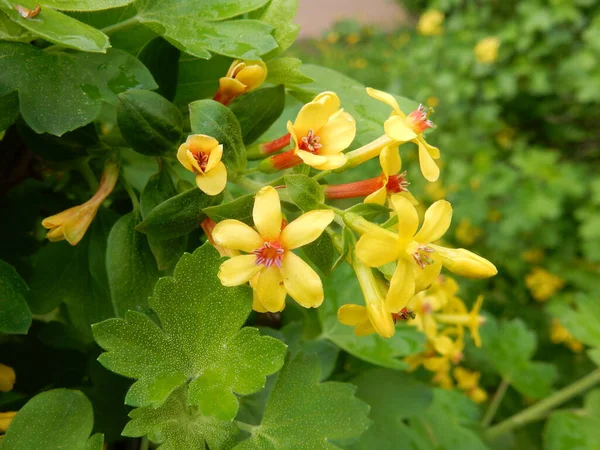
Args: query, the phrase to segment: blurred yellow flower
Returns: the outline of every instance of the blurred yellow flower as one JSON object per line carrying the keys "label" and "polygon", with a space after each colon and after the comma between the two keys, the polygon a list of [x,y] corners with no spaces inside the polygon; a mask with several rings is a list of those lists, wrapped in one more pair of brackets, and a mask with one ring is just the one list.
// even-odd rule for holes
{"label": "blurred yellow flower", "polygon": [[330,44],[335,44],[339,39],[339,35],[337,32],[333,31],[332,31],[328,33],[326,37],[326,41]]}
{"label": "blurred yellow flower", "polygon": [[479,315],[483,301],[483,296],[479,295],[473,308],[468,314],[435,314],[435,320],[440,323],[459,326],[468,328],[472,338],[476,347],[481,347],[481,339],[479,331],[480,326],[485,322],[485,317]]}
{"label": "blurred yellow flower", "polygon": [[10,424],[16,415],[18,411],[10,411],[6,412],[0,412],[0,432],[5,432],[7,431]]}
{"label": "blurred yellow flower", "polygon": [[438,106],[439,104],[439,98],[435,96],[428,96],[426,100],[426,105],[430,108],[434,108]]}
{"label": "blurred yellow flower", "polygon": [[431,199],[435,201],[443,199],[447,196],[448,192],[441,182],[439,180],[425,185],[425,192],[427,196]]}
{"label": "blurred yellow flower", "polygon": [[456,379],[458,387],[462,390],[476,403],[482,403],[486,401],[488,396],[486,391],[479,387],[480,373],[467,370],[461,367],[456,367],[453,372],[454,378]]}
{"label": "blurred yellow flower", "polygon": [[422,35],[426,36],[439,35],[443,33],[444,14],[438,10],[430,10],[422,14],[418,21],[417,28],[417,32]]}
{"label": "blurred yellow flower", "polygon": [[552,322],[550,332],[550,338],[553,343],[558,344],[563,344],[574,352],[579,353],[584,349],[583,344],[572,336],[572,335],[557,319],[553,319]]}
{"label": "blurred yellow flower", "polygon": [[473,226],[469,218],[462,218],[455,232],[456,239],[462,244],[466,246],[469,246],[476,242],[482,234],[482,230],[480,228]]}
{"label": "blurred yellow flower", "polygon": [[504,149],[509,149],[513,145],[516,134],[516,132],[513,128],[507,127],[502,130],[496,135],[496,142]]}
{"label": "blurred yellow flower", "polygon": [[223,191],[227,182],[227,171],[225,166],[221,160],[223,152],[223,146],[213,137],[201,134],[189,135],[185,143],[181,144],[178,150],[177,155],[178,160],[187,170],[196,174],[195,180],[198,188],[208,195],[212,196],[217,195]]}
{"label": "blurred yellow flower", "polygon": [[5,365],[0,363],[0,392],[8,392],[12,390],[16,379],[16,375],[12,367]]}
{"label": "blurred yellow flower", "polygon": [[354,45],[360,41],[360,34],[356,32],[351,32],[346,38],[346,42],[350,45]]}
{"label": "blurred yellow flower", "polygon": [[535,300],[542,302],[546,301],[550,298],[564,286],[565,282],[563,279],[549,272],[541,267],[534,267],[532,271],[525,277],[525,283]]}
{"label": "blurred yellow flower", "polygon": [[500,46],[500,42],[499,38],[495,37],[486,37],[478,42],[475,46],[474,51],[476,59],[479,63],[486,64],[490,64],[496,61],[498,57],[498,51]]}
{"label": "blurred yellow flower", "polygon": [[259,60],[255,61],[247,61],[235,60],[231,65],[225,77],[220,78],[219,84],[219,89],[215,95],[214,100],[226,105],[230,103],[235,98],[243,94],[251,91],[259,87],[265,80],[267,76],[267,67],[265,63]]}
{"label": "blurred yellow flower", "polygon": [[538,248],[532,248],[534,249],[529,249],[521,253],[521,258],[525,261],[534,264],[539,263],[544,260],[545,255],[543,250]]}
{"label": "blurred yellow flower", "polygon": [[284,309],[286,293],[305,308],[317,307],[322,303],[324,295],[321,280],[315,271],[303,260],[291,251],[316,240],[333,220],[335,214],[329,210],[315,210],[304,214],[282,228],[282,216],[279,195],[273,187],[268,186],[263,188],[256,194],[253,212],[254,225],[258,231],[238,220],[229,219],[219,222],[213,230],[213,238],[215,243],[223,247],[248,253],[233,257],[221,264],[218,276],[224,286],[237,286],[250,281],[256,295],[256,301],[267,311],[275,313]]}

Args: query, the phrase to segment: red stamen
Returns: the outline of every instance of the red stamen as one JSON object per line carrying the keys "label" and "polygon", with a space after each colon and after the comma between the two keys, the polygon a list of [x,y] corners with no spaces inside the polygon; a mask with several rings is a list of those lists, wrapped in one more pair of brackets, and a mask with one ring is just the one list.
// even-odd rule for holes
{"label": "red stamen", "polygon": [[255,249],[252,253],[256,255],[255,265],[263,265],[268,268],[274,265],[277,267],[281,268],[285,250],[279,242],[265,242],[261,248]]}
{"label": "red stamen", "polygon": [[335,185],[328,185],[325,189],[325,194],[328,199],[339,199],[359,197],[365,197],[373,193],[385,185],[382,176],[350,183]]}
{"label": "red stamen", "polygon": [[429,115],[431,110],[426,111],[421,103],[418,108],[410,113],[407,117],[408,122],[415,133],[419,134],[423,133],[426,129],[434,127],[434,123],[430,120],[427,119]]}
{"label": "red stamen", "polygon": [[206,168],[209,158],[209,154],[202,152],[198,152],[194,154],[193,153],[194,158],[198,163],[202,172],[205,172]]}
{"label": "red stamen", "polygon": [[298,144],[298,148],[309,152],[314,154],[318,154],[318,150],[323,146],[320,142],[320,137],[311,129],[309,129],[306,136],[302,137]]}
{"label": "red stamen", "polygon": [[402,192],[408,192],[408,186],[410,183],[406,180],[405,176],[407,172],[405,170],[402,174],[389,176],[387,186],[386,184],[387,192],[390,194]]}

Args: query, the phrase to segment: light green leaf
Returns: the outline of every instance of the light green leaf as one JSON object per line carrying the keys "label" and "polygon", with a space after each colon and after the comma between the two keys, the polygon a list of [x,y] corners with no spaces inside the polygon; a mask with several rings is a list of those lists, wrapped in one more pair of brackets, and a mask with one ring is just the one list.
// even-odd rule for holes
{"label": "light green leaf", "polygon": [[9,428],[0,444],[0,450],[30,450],[34,449],[55,450],[101,450],[103,441],[101,434],[89,437],[93,427],[93,415],[92,406],[88,399],[79,391],[63,389],[56,389],[41,393],[29,400],[18,413],[12,421]]}
{"label": "light green leaf", "polygon": [[280,54],[290,47],[296,39],[301,27],[293,22],[297,12],[298,6],[298,0],[270,0],[267,6],[250,14],[250,18],[257,19],[274,27],[273,36],[277,44],[277,48],[270,52],[265,57],[266,60],[270,59],[276,55]]}
{"label": "light green leaf", "polygon": [[274,84],[283,84],[287,86],[309,83],[315,81],[298,70],[303,65],[300,59],[288,57],[282,57],[269,61],[267,64],[268,70],[267,81]]}
{"label": "light green leaf", "polygon": [[42,5],[49,6],[58,10],[71,11],[98,11],[113,8],[121,7],[133,2],[135,0],[43,0]]}
{"label": "light green leaf", "polygon": [[366,430],[371,423],[367,417],[370,406],[353,396],[356,389],[353,385],[337,382],[318,383],[321,375],[317,356],[300,354],[288,361],[279,374],[274,388],[270,396],[260,425],[253,427],[251,437],[234,448],[238,450],[263,449],[279,449],[304,448],[314,450],[339,448],[332,442],[356,437]]}
{"label": "light green leaf", "polygon": [[186,2],[182,2],[175,0],[138,0],[136,5],[141,12],[146,15],[163,13],[177,17],[192,16],[198,19],[212,21],[216,21],[228,19],[253,11],[263,6],[269,0],[191,0]]}
{"label": "light green leaf", "polygon": [[131,88],[155,89],[156,85],[148,71],[139,61],[132,56],[119,50],[111,50],[107,54],[73,53],[58,52],[46,53],[30,45],[18,43],[0,43],[0,52],[5,75],[0,85],[0,91],[18,90],[20,112],[26,123],[37,133],[50,133],[58,136],[92,122],[99,114],[103,102],[117,103],[117,94]]}
{"label": "light green leaf", "polygon": [[131,212],[120,218],[113,226],[108,237],[106,257],[106,264],[112,301],[117,317],[124,317],[128,311],[146,311],[148,303],[148,299],[159,276],[157,265],[149,246],[145,235],[135,230],[138,219],[136,212]]}
{"label": "light green leaf", "polygon": [[257,329],[242,327],[251,310],[251,289],[246,286],[231,288],[223,287],[217,277],[220,261],[217,251],[207,243],[192,254],[185,254],[176,265],[173,276],[159,279],[149,303],[158,316],[162,329],[146,316],[134,311],[128,312],[124,319],[111,319],[93,326],[95,340],[108,352],[101,355],[99,360],[106,368],[124,376],[137,379],[126,396],[126,403],[133,406],[160,406],[176,388],[189,382],[188,403],[197,407],[200,414],[214,416],[222,420],[231,420],[237,414],[238,405],[236,395],[249,395],[264,386],[266,376],[278,370],[284,361],[285,345],[273,338],[260,336]]}
{"label": "light green leaf", "polygon": [[0,333],[17,334],[26,334],[31,324],[32,319],[32,315],[25,299],[28,289],[27,285],[12,266],[0,259]]}
{"label": "light green leaf", "polygon": [[29,42],[34,39],[35,39],[35,35],[30,32],[10,19],[8,17],[4,12],[0,11],[0,40],[19,42]]}
{"label": "light green leaf", "polygon": [[214,206],[208,207],[203,209],[203,212],[214,221],[218,223],[222,220],[229,219],[236,219],[249,225],[253,225],[253,210],[255,194],[247,194],[229,202]]}
{"label": "light green leaf", "polygon": [[585,344],[594,347],[600,347],[600,306],[594,297],[579,293],[572,297],[571,305],[566,301],[570,299],[562,296],[560,301],[554,301],[548,305],[549,312],[564,325],[574,337]]}
{"label": "light green leaf", "polygon": [[308,211],[316,209],[322,206],[325,200],[323,187],[315,180],[305,175],[296,174],[294,175],[285,175],[284,180],[287,190],[293,202],[304,211]]}
{"label": "light green leaf", "polygon": [[[46,8],[42,6],[41,12],[33,18],[28,19],[21,17],[15,8],[12,2],[8,0],[0,0],[0,9],[14,22],[37,36],[56,44],[75,49],[88,52],[105,53],[110,46],[108,37],[100,31],[73,18],[51,8]],[[35,0],[19,0],[19,4],[30,9],[34,9],[37,4]]]}
{"label": "light green leaf", "polygon": [[229,449],[233,446],[235,437],[238,433],[238,429],[233,423],[202,415],[196,408],[187,404],[187,391],[186,386],[181,386],[174,391],[159,408],[145,407],[133,410],[130,414],[131,420],[123,431],[123,436],[134,437],[140,437],[148,435],[150,440],[159,445],[157,450],[181,450],[186,449],[203,450],[207,448],[214,450],[222,450]]}

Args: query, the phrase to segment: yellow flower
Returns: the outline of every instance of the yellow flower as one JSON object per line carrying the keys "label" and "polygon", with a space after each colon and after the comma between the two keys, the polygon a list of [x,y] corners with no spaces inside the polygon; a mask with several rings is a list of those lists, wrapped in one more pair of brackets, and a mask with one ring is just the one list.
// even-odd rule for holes
{"label": "yellow flower", "polygon": [[332,31],[327,34],[326,39],[329,44],[335,44],[339,39],[339,35],[337,32],[333,31]]}
{"label": "yellow flower", "polygon": [[430,96],[426,99],[426,103],[428,107],[433,108],[438,106],[439,104],[439,98],[435,96]]}
{"label": "yellow flower", "polygon": [[84,236],[95,216],[99,208],[104,201],[110,194],[114,188],[118,179],[119,171],[119,166],[112,161],[108,161],[105,166],[98,190],[91,199],[80,205],[70,208],[55,215],[45,218],[42,222],[42,226],[50,230],[46,237],[52,242],[66,240],[73,246],[79,243]]}
{"label": "yellow flower", "polygon": [[440,154],[439,149],[428,144],[423,137],[422,134],[425,130],[434,126],[433,122],[427,119],[428,114],[420,104],[418,109],[406,115],[401,110],[395,98],[390,94],[367,87],[367,93],[372,97],[385,103],[390,106],[393,110],[390,116],[385,122],[384,127],[386,135],[398,143],[413,142],[418,145],[420,166],[423,175],[427,180],[432,182],[438,179],[440,171],[434,160],[440,158]]}
{"label": "yellow flower", "polygon": [[360,41],[360,34],[356,32],[352,32],[354,33],[350,33],[346,38],[346,42],[350,45],[354,45]]}
{"label": "yellow flower", "polygon": [[14,370],[10,367],[0,363],[0,392],[8,392],[12,390],[16,380],[16,376]]}
{"label": "yellow flower", "polygon": [[480,373],[467,370],[461,367],[455,367],[453,374],[459,388],[464,391],[475,403],[483,403],[487,398],[487,392],[479,387]]}
{"label": "yellow flower", "polygon": [[435,320],[440,323],[467,327],[476,346],[481,348],[481,339],[479,331],[479,327],[485,322],[485,317],[479,315],[483,301],[483,296],[480,295],[477,299],[475,304],[471,312],[467,314],[435,314]]}
{"label": "yellow flower", "polygon": [[405,179],[406,171],[399,175],[402,166],[398,145],[391,145],[383,148],[379,156],[382,173],[381,178],[382,186],[372,193],[367,196],[364,201],[366,203],[374,203],[382,205],[386,203],[389,195],[398,194],[406,197],[414,204],[419,204],[408,191],[409,182]]}
{"label": "yellow flower", "polygon": [[490,64],[496,61],[498,57],[498,51],[500,46],[500,42],[499,38],[495,37],[486,37],[477,43],[474,49],[475,56],[478,62],[485,64]]}
{"label": "yellow flower", "polygon": [[436,182],[428,183],[425,187],[425,192],[429,198],[435,201],[443,199],[447,196],[448,192],[440,180],[434,181]]}
{"label": "yellow flower", "polygon": [[417,26],[417,30],[419,34],[427,36],[443,34],[443,29],[444,15],[441,11],[437,10],[429,10],[422,15],[419,19]]}
{"label": "yellow flower", "polygon": [[177,157],[180,163],[189,171],[196,173],[195,181],[198,188],[207,194],[212,196],[217,195],[223,191],[227,182],[227,171],[225,166],[222,161],[223,147],[215,138],[206,135],[198,134],[188,136],[185,143],[181,144],[177,153]]}
{"label": "yellow flower", "polygon": [[543,260],[545,255],[543,250],[538,248],[533,248],[525,251],[521,253],[521,258],[525,261],[529,263],[539,263]]}
{"label": "yellow flower", "polygon": [[525,282],[535,300],[542,302],[546,301],[564,286],[564,280],[540,267],[535,267],[525,278]]}
{"label": "yellow flower", "polygon": [[553,319],[550,331],[550,338],[553,343],[558,344],[562,343],[569,347],[573,352],[580,353],[583,349],[583,344],[572,336],[570,332],[556,319]]}
{"label": "yellow flower", "polygon": [[459,242],[464,245],[470,246],[481,236],[482,232],[480,228],[473,226],[469,218],[464,218],[460,221],[455,233],[456,237]]}
{"label": "yellow flower", "polygon": [[287,128],[295,144],[294,152],[304,163],[320,170],[330,170],[338,168],[345,164],[347,158],[342,152],[353,142],[356,132],[356,123],[352,116],[340,109],[340,100],[334,92],[323,92],[315,97],[314,100],[304,105],[299,112],[294,123],[288,121]]}
{"label": "yellow flower", "polygon": [[235,98],[243,94],[251,91],[257,88],[265,81],[267,74],[267,67],[263,61],[247,61],[235,60],[231,65],[225,77],[220,78],[219,89],[214,99],[225,105],[229,103]]}
{"label": "yellow flower", "polygon": [[10,411],[8,412],[0,412],[0,432],[6,432],[11,422],[16,415],[18,411]]}
{"label": "yellow flower", "polygon": [[317,307],[322,303],[324,295],[321,280],[315,271],[297,255],[291,251],[316,240],[335,217],[331,210],[316,210],[303,214],[282,229],[282,217],[280,201],[277,191],[272,187],[268,186],[263,188],[256,194],[253,212],[253,219],[257,231],[240,221],[228,219],[218,223],[213,230],[213,240],[219,245],[232,250],[239,250],[249,254],[235,256],[221,264],[218,276],[224,286],[235,286],[243,284],[257,277],[252,282],[257,301],[266,311],[277,312],[284,309],[286,293],[304,307]]}

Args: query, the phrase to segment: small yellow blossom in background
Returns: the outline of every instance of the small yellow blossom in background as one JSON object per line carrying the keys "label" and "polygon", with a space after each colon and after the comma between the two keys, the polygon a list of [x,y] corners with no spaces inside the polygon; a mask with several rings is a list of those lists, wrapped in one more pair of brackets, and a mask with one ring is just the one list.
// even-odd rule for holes
{"label": "small yellow blossom in background", "polygon": [[486,391],[479,387],[479,383],[480,373],[467,370],[461,367],[456,367],[453,372],[454,378],[456,379],[458,388],[462,390],[476,403],[482,403],[486,401],[488,396]]}
{"label": "small yellow blossom in background", "polygon": [[502,217],[502,213],[498,210],[496,209],[492,209],[488,212],[487,216],[488,220],[495,223],[500,221]]}
{"label": "small yellow blossom in background", "polygon": [[538,248],[533,248],[535,249],[529,249],[521,253],[521,258],[525,261],[530,263],[535,264],[542,262],[544,259],[545,255],[543,250]]}
{"label": "small yellow blossom in background", "polygon": [[181,144],[178,150],[177,155],[178,160],[187,170],[196,174],[195,180],[198,188],[208,195],[214,196],[222,192],[226,186],[227,180],[227,171],[225,166],[222,161],[223,147],[216,139],[210,136],[198,134],[188,136],[185,143]]}
{"label": "small yellow blossom in background", "polygon": [[478,190],[481,186],[481,178],[477,177],[479,176],[473,176],[475,177],[471,177],[469,181],[469,185],[472,191],[474,192]]}
{"label": "small yellow blossom in background", "polygon": [[430,10],[422,14],[418,21],[417,28],[417,32],[422,35],[427,36],[439,35],[443,33],[444,14],[438,10]]}
{"label": "small yellow blossom in background", "polygon": [[317,273],[303,260],[291,251],[316,240],[333,220],[335,214],[329,210],[315,210],[304,214],[282,228],[283,222],[279,195],[273,187],[268,186],[263,188],[256,194],[253,210],[253,222],[258,231],[238,220],[228,219],[220,222],[213,228],[213,239],[216,244],[231,250],[237,250],[249,253],[233,257],[221,264],[218,276],[224,286],[236,286],[252,281],[251,285],[256,295],[255,299],[265,311],[274,312],[282,311],[285,305],[285,298],[287,293],[297,302],[306,308],[317,307],[322,303],[324,296],[322,283]]}
{"label": "small yellow blossom in background", "polygon": [[496,141],[501,148],[506,149],[511,148],[515,140],[516,132],[513,128],[507,127],[502,130],[496,135]]}
{"label": "small yellow blossom in background", "polygon": [[442,183],[439,180],[432,183],[425,184],[425,193],[428,197],[430,199],[435,201],[443,199],[447,196],[448,192]]}
{"label": "small yellow blossom in background", "polygon": [[8,392],[12,390],[16,379],[16,375],[13,369],[10,367],[0,363],[0,392]]}
{"label": "small yellow blossom in background", "polygon": [[334,44],[338,42],[339,38],[339,34],[338,33],[334,31],[330,31],[327,35],[326,37],[326,41],[330,44]]}
{"label": "small yellow blossom in background", "polygon": [[50,230],[46,237],[52,242],[66,240],[73,246],[78,244],[84,236],[96,215],[99,208],[113,190],[117,182],[119,174],[119,167],[114,161],[108,161],[105,166],[98,190],[91,199],[80,205],[70,208],[55,215],[45,218],[42,222],[42,226]]}
{"label": "small yellow blossom in background", "polygon": [[427,96],[426,102],[425,102],[428,107],[433,108],[439,106],[439,98],[435,96],[429,96],[428,98]]}
{"label": "small yellow blossom in background", "polygon": [[357,44],[360,40],[360,34],[356,32],[353,32],[346,36],[346,41],[349,45],[353,45]]}
{"label": "small yellow blossom in background", "polygon": [[393,42],[392,44],[395,49],[398,49],[404,46],[409,42],[411,38],[411,34],[407,32],[402,32]]}
{"label": "small yellow blossom in background", "polygon": [[580,353],[584,348],[582,343],[573,337],[571,333],[556,319],[553,318],[550,331],[550,339],[553,343],[558,344],[563,344],[569,348],[572,351],[576,353]]}
{"label": "small yellow blossom in background", "polygon": [[353,68],[361,69],[365,69],[368,65],[367,59],[363,58],[355,58],[357,59],[353,59],[349,62],[349,66]]}
{"label": "small yellow blossom in background", "polygon": [[10,424],[17,413],[17,411],[10,411],[6,412],[0,412],[0,432],[3,433],[7,431]]}
{"label": "small yellow blossom in background", "polygon": [[498,51],[500,46],[500,42],[499,38],[495,37],[486,37],[477,43],[474,49],[475,56],[478,62],[484,64],[490,64],[496,61],[498,57]]}
{"label": "small yellow blossom in background", "polygon": [[482,230],[480,228],[473,226],[469,218],[462,218],[455,232],[456,239],[463,245],[470,246],[474,243],[480,238],[482,234]]}
{"label": "small yellow blossom in background", "polygon": [[259,60],[255,61],[247,61],[235,60],[231,65],[225,77],[220,78],[219,85],[219,89],[215,95],[214,100],[226,105],[230,103],[234,98],[258,88],[265,80],[267,76],[267,67],[264,62]]}
{"label": "small yellow blossom in background", "polygon": [[565,283],[563,279],[555,275],[540,267],[534,267],[532,271],[525,277],[525,283],[535,300],[541,302],[545,302],[563,287]]}

